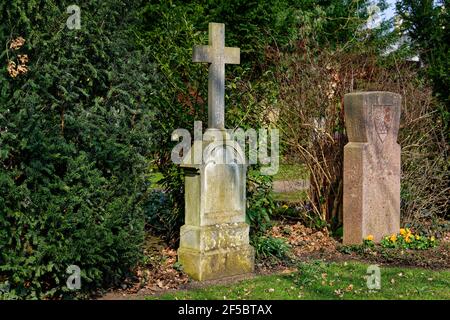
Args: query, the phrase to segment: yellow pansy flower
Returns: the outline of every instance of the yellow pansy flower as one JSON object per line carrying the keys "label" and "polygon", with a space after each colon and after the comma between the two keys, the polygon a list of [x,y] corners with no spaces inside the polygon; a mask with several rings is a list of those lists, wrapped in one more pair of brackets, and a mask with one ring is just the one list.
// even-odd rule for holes
{"label": "yellow pansy flower", "polygon": [[390,238],[391,243],[392,242],[396,242],[397,238],[396,234],[392,234]]}
{"label": "yellow pansy flower", "polygon": [[368,235],[366,238],[367,241],[373,241],[374,238],[373,235]]}
{"label": "yellow pansy flower", "polygon": [[406,234],[406,230],[403,228],[401,228],[400,231],[400,233],[402,236]]}

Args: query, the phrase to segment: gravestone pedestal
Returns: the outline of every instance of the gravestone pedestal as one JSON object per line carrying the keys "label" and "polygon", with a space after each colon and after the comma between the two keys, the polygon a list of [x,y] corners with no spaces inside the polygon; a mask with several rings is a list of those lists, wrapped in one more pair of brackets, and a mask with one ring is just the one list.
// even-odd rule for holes
{"label": "gravestone pedestal", "polygon": [[[180,247],[178,251],[178,258],[186,273],[196,280],[218,279],[225,277],[239,275],[253,272],[254,266],[254,249],[249,244],[249,227],[245,220],[246,194],[246,170],[245,157],[240,148],[239,144],[229,138],[225,130],[210,129],[205,133],[205,137],[212,132],[223,136],[223,140],[213,141],[196,141],[185,158],[182,165],[185,169],[185,225],[181,227],[180,238]],[[200,164],[196,164],[196,153],[201,152],[203,156]]]}
{"label": "gravestone pedestal", "polygon": [[400,224],[400,147],[397,140],[400,118],[400,109],[401,99],[400,95],[388,92],[360,92],[345,95],[344,103],[345,109],[345,121],[349,141],[344,150],[344,160],[343,235],[343,244],[360,244],[367,236],[372,235],[375,242],[379,242],[384,236],[399,232]]}

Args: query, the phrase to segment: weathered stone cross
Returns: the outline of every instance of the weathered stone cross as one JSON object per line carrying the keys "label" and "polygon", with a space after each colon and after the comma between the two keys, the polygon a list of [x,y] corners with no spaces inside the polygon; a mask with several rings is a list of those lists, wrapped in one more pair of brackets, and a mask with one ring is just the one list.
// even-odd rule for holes
{"label": "weathered stone cross", "polygon": [[198,281],[216,279],[252,273],[254,269],[254,249],[249,243],[249,226],[246,222],[246,169],[245,154],[238,141],[234,140],[234,135],[225,129],[224,116],[225,64],[238,64],[240,60],[240,49],[225,47],[224,24],[209,23],[209,46],[195,46],[193,52],[193,62],[209,62],[208,101],[208,128],[199,140],[195,136],[193,146],[184,158],[182,165],[185,169],[185,223],[180,230],[180,246],[178,250],[178,260],[187,274]]}
{"label": "weathered stone cross", "polygon": [[209,23],[209,46],[195,46],[193,52],[193,62],[206,62],[210,63],[209,69],[208,92],[208,128],[225,129],[224,109],[225,73],[225,64],[240,64],[240,48],[225,47],[225,29],[224,24],[218,23]]}

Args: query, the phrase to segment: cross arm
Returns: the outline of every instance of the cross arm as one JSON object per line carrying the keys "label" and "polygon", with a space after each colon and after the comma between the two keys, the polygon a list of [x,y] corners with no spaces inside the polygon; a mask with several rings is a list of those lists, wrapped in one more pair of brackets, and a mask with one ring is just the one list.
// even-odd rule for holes
{"label": "cross arm", "polygon": [[239,48],[231,47],[225,47],[224,50],[225,63],[228,64],[240,64],[240,50]]}
{"label": "cross arm", "polygon": [[210,47],[205,45],[195,45],[193,49],[193,62],[213,62],[211,61],[210,52]]}

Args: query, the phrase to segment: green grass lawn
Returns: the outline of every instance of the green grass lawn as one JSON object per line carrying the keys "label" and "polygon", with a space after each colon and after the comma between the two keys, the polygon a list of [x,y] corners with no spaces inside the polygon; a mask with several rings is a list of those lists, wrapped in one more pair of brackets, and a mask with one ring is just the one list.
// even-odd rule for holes
{"label": "green grass lawn", "polygon": [[282,192],[280,193],[276,192],[272,192],[273,199],[276,201],[285,202],[290,202],[295,203],[302,202],[306,200],[307,200],[307,191],[305,190],[296,190],[298,191],[288,192]]}
{"label": "green grass lawn", "polygon": [[[280,164],[278,173],[273,177],[274,181],[276,180],[281,181],[290,181],[304,179],[309,179],[309,172],[307,167],[303,164]],[[288,202],[301,202],[307,199],[307,195],[306,190],[296,190],[298,191],[286,192],[272,192],[272,195],[275,201]]]}
{"label": "green grass lawn", "polygon": [[337,263],[310,262],[300,265],[299,271],[290,274],[262,276],[232,284],[211,286],[199,289],[164,294],[160,296],[151,296],[147,299],[197,299],[201,300],[210,299],[243,299],[268,300],[272,299],[289,300],[312,299],[420,299],[450,299],[450,271],[435,271],[402,267],[381,267],[381,290],[368,290],[367,285],[367,277],[366,273],[368,265],[356,262]]}
{"label": "green grass lawn", "polygon": [[302,164],[280,164],[279,166],[279,170],[276,175],[274,175],[273,179],[276,180],[294,180],[305,179],[309,178],[309,171],[306,165]]}

